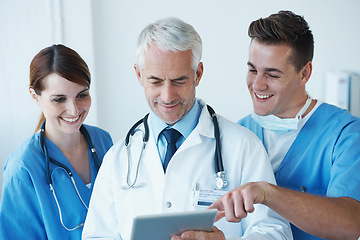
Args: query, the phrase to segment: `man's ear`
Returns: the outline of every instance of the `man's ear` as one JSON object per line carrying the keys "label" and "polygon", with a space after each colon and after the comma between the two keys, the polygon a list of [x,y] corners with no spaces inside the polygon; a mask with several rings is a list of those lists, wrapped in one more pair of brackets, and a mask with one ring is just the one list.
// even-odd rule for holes
{"label": "man's ear", "polygon": [[300,74],[301,74],[299,84],[300,85],[304,86],[309,80],[312,72],[312,62],[310,61],[301,69]]}
{"label": "man's ear", "polygon": [[195,85],[196,86],[198,86],[202,77],[204,68],[203,69],[203,64],[204,63],[200,62],[195,73],[196,74]]}
{"label": "man's ear", "polygon": [[138,80],[141,85],[142,87],[143,85],[143,83],[141,75],[141,68],[136,64],[134,64],[134,68],[136,73],[136,76]]}

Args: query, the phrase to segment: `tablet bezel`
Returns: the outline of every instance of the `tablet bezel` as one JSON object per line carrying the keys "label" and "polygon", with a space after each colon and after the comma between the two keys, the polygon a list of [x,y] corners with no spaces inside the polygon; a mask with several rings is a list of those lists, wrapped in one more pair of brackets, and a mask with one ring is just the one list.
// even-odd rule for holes
{"label": "tablet bezel", "polygon": [[172,213],[168,213],[148,215],[139,216],[135,217],[133,221],[133,225],[131,235],[131,240],[141,240],[145,239],[168,240],[170,239],[172,235],[180,234],[185,231],[189,230],[204,231],[211,231],[214,223],[217,211],[216,209],[207,209],[205,210],[199,210],[182,212]]}

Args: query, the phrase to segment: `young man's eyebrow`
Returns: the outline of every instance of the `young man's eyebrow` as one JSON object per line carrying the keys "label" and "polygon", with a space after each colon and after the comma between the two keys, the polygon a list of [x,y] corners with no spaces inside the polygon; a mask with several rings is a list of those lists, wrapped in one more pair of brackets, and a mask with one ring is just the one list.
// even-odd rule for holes
{"label": "young man's eyebrow", "polygon": [[275,72],[283,74],[284,73],[280,70],[276,68],[265,68],[265,71],[268,72]]}
{"label": "young man's eyebrow", "polygon": [[[284,73],[280,70],[276,68],[265,68],[265,71],[268,72],[275,72],[283,74]],[[250,62],[246,62],[248,63],[246,64],[252,68],[256,69],[256,67]]]}

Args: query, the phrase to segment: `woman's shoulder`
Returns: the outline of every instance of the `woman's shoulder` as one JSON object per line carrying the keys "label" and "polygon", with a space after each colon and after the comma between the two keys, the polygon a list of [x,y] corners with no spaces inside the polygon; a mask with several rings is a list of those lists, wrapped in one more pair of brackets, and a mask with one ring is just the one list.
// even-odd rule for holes
{"label": "woman's shoulder", "polygon": [[99,127],[85,124],[83,124],[87,131],[89,132],[90,136],[94,135],[105,136],[111,138],[111,137],[108,131],[105,130]]}
{"label": "woman's shoulder", "polygon": [[21,158],[21,159],[25,159],[32,156],[40,154],[41,152],[40,144],[39,139],[39,134],[37,133],[35,133],[27,139],[9,155],[8,159],[12,158],[16,159]]}
{"label": "woman's shoulder", "polygon": [[83,124],[86,129],[87,130],[94,145],[98,145],[99,144],[105,147],[106,151],[113,145],[113,141],[110,134],[105,130],[98,127],[89,125]]}
{"label": "woman's shoulder", "polygon": [[24,177],[24,172],[31,172],[33,168],[39,169],[44,164],[44,159],[43,154],[41,151],[39,140],[39,134],[35,133],[30,137],[26,140],[16,149],[9,155],[4,167],[4,176],[20,178]]}

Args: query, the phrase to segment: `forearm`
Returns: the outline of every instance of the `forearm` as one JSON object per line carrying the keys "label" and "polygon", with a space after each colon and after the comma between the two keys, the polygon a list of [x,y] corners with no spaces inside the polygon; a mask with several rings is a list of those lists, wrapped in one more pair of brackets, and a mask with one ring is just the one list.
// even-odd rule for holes
{"label": "forearm", "polygon": [[350,198],[344,197],[338,198],[322,197],[310,194],[299,192],[284,188],[268,184],[267,189],[267,196],[264,204],[272,209],[302,230],[308,233],[322,238],[331,239],[357,239],[360,235],[360,202]]}

